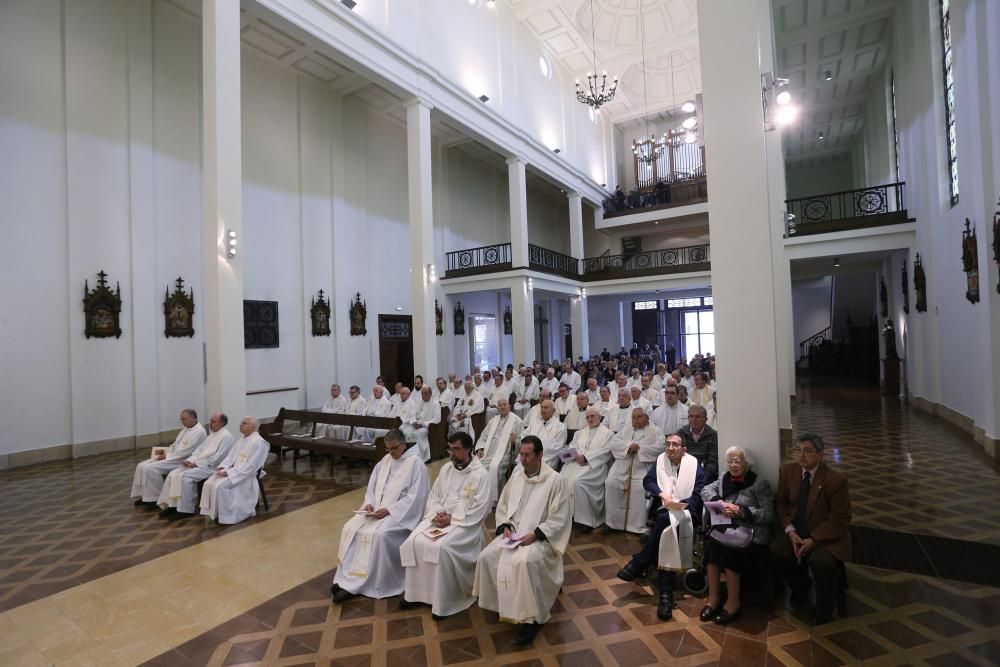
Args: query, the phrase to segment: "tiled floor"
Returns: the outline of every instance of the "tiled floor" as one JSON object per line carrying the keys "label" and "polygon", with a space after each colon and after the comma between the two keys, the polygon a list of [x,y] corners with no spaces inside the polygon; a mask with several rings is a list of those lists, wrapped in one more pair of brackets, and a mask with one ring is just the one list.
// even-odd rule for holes
{"label": "tiled floor", "polygon": [[291,456],[268,467],[269,475],[263,480],[271,510],[245,523],[225,528],[200,517],[171,523],[157,518],[156,512],[134,507],[128,495],[135,465],[143,456],[139,452],[129,451],[19,468],[0,474],[0,612],[103,576],[323,500],[356,488],[367,481],[369,468],[363,465],[337,466],[334,479],[329,476],[327,466],[300,461],[297,474],[292,471]]}

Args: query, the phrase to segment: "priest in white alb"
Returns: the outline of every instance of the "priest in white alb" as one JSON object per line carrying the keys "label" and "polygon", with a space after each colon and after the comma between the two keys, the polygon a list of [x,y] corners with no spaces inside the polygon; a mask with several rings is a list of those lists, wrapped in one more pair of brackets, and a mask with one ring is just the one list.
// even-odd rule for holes
{"label": "priest in white alb", "polygon": [[556,417],[554,402],[550,400],[546,400],[539,404],[540,410],[538,419],[528,423],[521,435],[534,435],[542,441],[544,450],[543,457],[546,464],[555,469],[559,464],[559,454],[566,446],[567,435],[566,426]]}
{"label": "priest in white alb", "polygon": [[[372,391],[372,398],[366,402],[362,414],[364,416],[386,418],[392,416],[399,416],[407,409],[408,389],[403,387],[400,394],[402,401],[399,405],[395,407],[385,395],[383,386],[375,385]],[[355,427],[355,437],[373,444],[377,438],[385,435],[388,429],[380,429],[365,427]]]}
{"label": "priest in white alb", "polygon": [[[587,396],[585,392],[579,392],[575,398],[575,405],[566,415],[564,422],[568,432],[574,432],[587,426],[587,409],[589,404]],[[569,434],[568,437],[573,437]]]}
{"label": "priest in white alb", "polygon": [[420,396],[415,400],[410,400],[411,409],[404,415],[400,415],[402,422],[400,429],[408,442],[415,442],[418,455],[424,463],[431,460],[428,433],[429,425],[440,423],[442,410],[429,385],[422,385]]}
{"label": "priest in white alb", "polygon": [[[342,394],[341,387],[337,384],[332,384],[330,391],[330,397],[321,408],[321,412],[335,414],[346,414],[348,410],[349,402],[348,398]],[[316,436],[324,435],[328,437],[337,437],[337,429],[343,429],[346,427],[337,427],[333,425],[325,424],[316,424]],[[344,437],[346,437],[346,431],[344,431]]]}
{"label": "priest in white alb", "polygon": [[265,464],[270,448],[269,444],[257,431],[259,424],[252,416],[242,418],[239,428],[242,437],[233,445],[225,458],[203,485],[200,505],[201,514],[217,520],[221,524],[235,524],[255,515],[259,496],[257,473]]}
{"label": "priest in white alb", "polygon": [[176,468],[181,467],[183,463],[197,448],[206,437],[205,429],[198,421],[196,410],[190,409],[181,410],[180,419],[182,427],[172,444],[164,452],[152,455],[149,459],[140,462],[135,469],[130,496],[136,499],[135,506],[143,505],[151,509],[155,508],[167,474]]}
{"label": "priest in white alb", "polygon": [[705,480],[702,467],[694,456],[687,454],[681,436],[674,434],[667,437],[666,451],[659,456],[644,478],[643,487],[659,505],[652,530],[642,548],[616,575],[624,581],[633,581],[655,566],[659,571],[659,594],[657,616],[665,621],[672,619],[673,595],[676,584],[676,573],[683,573],[692,567],[694,521],[700,520],[703,504],[701,493]]}
{"label": "priest in white alb", "polygon": [[503,374],[498,373],[492,377],[493,381],[485,396],[488,400],[486,408],[486,419],[489,420],[498,413],[497,402],[502,398],[510,399],[511,389],[506,382]]}
{"label": "priest in white alb", "polygon": [[428,497],[423,520],[400,547],[400,558],[405,571],[405,591],[399,607],[406,609],[421,603],[431,605],[432,614],[437,617],[445,617],[467,609],[476,601],[472,593],[476,561],[485,543],[484,522],[491,508],[489,472],[473,454],[473,441],[467,433],[457,432],[448,439],[448,451],[451,463],[442,467]]}
{"label": "priest in white alb", "polygon": [[605,483],[611,459],[611,451],[608,447],[608,442],[613,436],[609,429],[601,424],[601,416],[597,406],[586,407],[586,426],[576,432],[567,450],[577,450],[574,460],[564,463],[560,473],[566,481],[574,520],[581,528],[581,532],[587,533],[604,523],[605,511]]}
{"label": "priest in white alb", "polygon": [[653,412],[651,421],[659,427],[664,434],[671,434],[676,432],[687,425],[688,407],[678,401],[678,389],[676,385],[668,385],[663,390],[665,402]]}
{"label": "priest in white alb", "polygon": [[519,438],[524,426],[523,422],[511,412],[508,400],[502,398],[498,403],[499,413],[488,422],[475,447],[475,453],[489,473],[491,507],[495,504],[504,485],[511,462],[511,445]]}
{"label": "priest in white alb", "polygon": [[517,645],[531,645],[542,624],[550,619],[552,606],[563,583],[563,555],[567,549],[571,528],[571,511],[565,480],[542,460],[543,447],[541,440],[532,435],[521,439],[519,465],[500,496],[496,512],[497,536],[481,553],[476,565],[473,593],[479,600],[479,606],[498,613],[501,621],[518,624],[518,632],[513,641]]}
{"label": "priest in white alb", "polygon": [[521,420],[524,420],[529,410],[532,408],[531,401],[539,399],[539,383],[528,367],[521,370],[522,380],[516,383],[514,388],[515,400],[513,411]]}
{"label": "priest in white alb", "polygon": [[575,396],[570,393],[570,388],[565,384],[560,384],[558,391],[558,396],[553,400],[557,417],[561,420],[564,420],[566,416],[575,405]]}
{"label": "priest in white alb", "polygon": [[614,433],[618,433],[627,427],[631,420],[632,408],[630,404],[629,392],[626,390],[613,390],[618,392],[617,396],[612,395],[616,402],[611,405],[606,414],[604,420],[604,424]]}
{"label": "priest in white alb", "polygon": [[465,432],[475,439],[475,434],[471,417],[484,411],[484,400],[482,395],[475,387],[473,381],[465,381],[464,389],[459,392],[456,398],[455,408],[449,418],[449,434],[459,431]]}
{"label": "priest in white alb", "polygon": [[537,403],[529,409],[526,415],[522,420],[526,426],[540,419],[541,405],[546,401],[551,400],[551,394],[545,389],[540,389]]}
{"label": "priest in white alb", "polygon": [[403,434],[398,430],[391,430],[382,438],[387,453],[376,465],[370,477],[362,506],[342,529],[338,553],[339,563],[331,590],[334,602],[339,604],[358,594],[378,599],[403,593],[405,579],[399,551],[400,547],[421,520],[429,489],[428,475],[425,466],[415,448],[407,449]]}
{"label": "priest in white alb", "polygon": [[642,485],[643,478],[656,459],[665,449],[664,435],[658,427],[650,424],[645,409],[633,408],[630,424],[612,438],[609,443],[614,460],[605,482],[606,530],[623,530],[633,533],[641,534],[646,532],[647,505]]}
{"label": "priest in white alb", "polygon": [[[360,387],[353,385],[349,389],[349,394],[347,407],[343,414],[356,415],[363,415],[367,401],[361,396]],[[329,434],[338,439],[346,440],[351,434],[351,427],[347,426],[334,426]],[[355,434],[353,438],[359,438],[359,435]]]}
{"label": "priest in white alb", "polygon": [[161,508],[160,515],[172,521],[193,516],[198,493],[198,483],[212,476],[214,470],[225,458],[235,440],[234,436],[225,428],[228,423],[228,418],[223,412],[210,415],[209,424],[209,435],[180,467],[174,469],[168,474],[157,502]]}

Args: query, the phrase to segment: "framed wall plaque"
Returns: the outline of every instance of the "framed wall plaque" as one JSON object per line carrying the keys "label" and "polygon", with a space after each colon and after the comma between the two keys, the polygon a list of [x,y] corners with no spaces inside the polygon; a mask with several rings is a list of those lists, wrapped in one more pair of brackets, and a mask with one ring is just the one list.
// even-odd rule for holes
{"label": "framed wall plaque", "polygon": [[966,219],[962,240],[962,257],[963,269],[967,277],[967,286],[966,297],[969,302],[975,304],[980,300],[979,289],[978,254],[976,232],[968,217]]}
{"label": "framed wall plaque", "polygon": [[884,279],[884,275],[880,275],[879,296],[880,314],[882,318],[888,317],[888,301],[886,284]]}
{"label": "framed wall plaque", "polygon": [[89,338],[94,337],[98,338],[111,337],[120,338],[122,331],[120,327],[120,315],[122,302],[120,292],[120,284],[116,282],[116,289],[113,293],[107,285],[107,275],[103,270],[98,273],[98,284],[93,290],[89,290],[89,283],[85,279],[85,296],[83,300],[85,315],[85,336]]}
{"label": "framed wall plaque", "polygon": [[351,302],[349,313],[350,321],[350,336],[362,336],[366,335],[366,315],[367,317],[366,303],[361,299],[359,291]]}
{"label": "framed wall plaque", "polygon": [[907,265],[906,259],[904,259],[902,265],[901,278],[903,301],[903,313],[908,314],[910,310],[909,303],[909,285]]}
{"label": "framed wall plaque", "polygon": [[279,347],[278,301],[264,301],[244,300],[244,335],[245,349],[256,349],[275,348]]}
{"label": "framed wall plaque", "polygon": [[184,290],[184,280],[179,276],[175,282],[175,289],[172,295],[167,287],[164,304],[165,326],[165,337],[194,337],[193,320],[194,308],[193,293],[193,287],[188,294]]}
{"label": "framed wall plaque", "polygon": [[312,332],[312,336],[316,337],[323,336],[329,336],[331,332],[330,327],[330,321],[331,311],[329,301],[324,296],[324,292],[321,288],[317,298],[312,299],[310,314]]}
{"label": "framed wall plaque", "polygon": [[[992,246],[993,252],[993,258],[998,268],[998,273],[1000,273],[1000,200],[998,200],[997,209],[993,218],[993,242]],[[998,276],[998,282],[996,288],[998,293],[1000,293],[1000,276]]]}
{"label": "framed wall plaque", "polygon": [[443,327],[443,310],[439,303],[437,299],[435,299],[435,332],[437,336],[442,336],[444,332]]}
{"label": "framed wall plaque", "polygon": [[917,312],[926,312],[927,308],[926,293],[926,279],[920,253],[916,253],[914,265],[914,289],[916,297],[915,306]]}
{"label": "framed wall plaque", "polygon": [[459,300],[456,304],[453,318],[455,335],[465,335],[465,312]]}
{"label": "framed wall plaque", "polygon": [[503,327],[505,335],[512,335],[512,315],[511,310],[509,305],[507,305],[504,312],[503,317]]}

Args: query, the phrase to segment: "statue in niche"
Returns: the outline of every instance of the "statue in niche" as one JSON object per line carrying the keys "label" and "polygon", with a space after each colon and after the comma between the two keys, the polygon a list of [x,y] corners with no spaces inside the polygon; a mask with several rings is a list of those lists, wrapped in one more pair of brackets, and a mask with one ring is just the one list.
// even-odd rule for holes
{"label": "statue in niche", "polygon": [[902,266],[902,273],[901,278],[903,301],[903,313],[908,314],[910,310],[909,306],[908,277],[907,262],[904,258]]}
{"label": "statue in niche", "polygon": [[453,317],[454,321],[454,329],[455,335],[465,335],[465,312],[460,301],[457,302]]}
{"label": "statue in niche", "polygon": [[312,336],[316,337],[321,336],[328,336],[331,334],[330,323],[331,310],[329,301],[325,297],[322,288],[318,294],[318,298],[314,298],[311,303],[310,315],[312,330]]}
{"label": "statue in niche", "polygon": [[444,334],[443,325],[443,310],[439,303],[437,299],[435,299],[435,331],[436,335],[440,336]]}
{"label": "statue in niche", "polygon": [[120,283],[116,283],[116,289],[113,293],[107,285],[107,275],[103,270],[98,273],[98,283],[94,290],[89,290],[89,283],[85,279],[85,296],[83,300],[85,313],[85,334],[86,338],[95,337],[112,337],[120,338],[122,332],[119,322],[121,307]]}
{"label": "statue in niche", "polygon": [[354,336],[358,335],[363,336],[367,333],[365,324],[367,312],[366,307],[366,302],[362,301],[359,291],[352,301],[350,307],[350,335]]}
{"label": "statue in niche", "polygon": [[921,254],[917,252],[914,265],[914,287],[916,298],[915,305],[917,312],[926,312],[927,308],[926,295],[926,279],[920,255]]}
{"label": "statue in niche", "polygon": [[507,305],[504,312],[503,317],[503,327],[505,335],[512,335],[512,315],[511,310],[509,305]]}
{"label": "statue in niche", "polygon": [[962,241],[962,256],[963,270],[967,276],[967,286],[966,297],[969,302],[974,304],[979,301],[979,285],[977,240],[975,228],[971,226],[970,219],[966,218]]}
{"label": "statue in niche", "polygon": [[193,321],[194,307],[192,287],[189,292],[184,292],[184,280],[179,276],[175,282],[175,291],[171,294],[168,286],[166,291],[164,304],[165,326],[164,337],[194,337]]}
{"label": "statue in niche", "polygon": [[887,287],[883,276],[880,276],[879,296],[880,312],[881,317],[884,318],[888,317],[888,310]]}
{"label": "statue in niche", "polygon": [[896,334],[892,318],[888,318],[882,330],[885,346],[885,359],[890,360],[899,360],[896,345]]}
{"label": "statue in niche", "polygon": [[[993,218],[993,232],[994,236],[992,248],[993,250],[993,258],[1000,271],[1000,200],[998,200],[997,209]],[[998,282],[996,288],[998,293],[1000,293],[1000,277],[998,277]]]}

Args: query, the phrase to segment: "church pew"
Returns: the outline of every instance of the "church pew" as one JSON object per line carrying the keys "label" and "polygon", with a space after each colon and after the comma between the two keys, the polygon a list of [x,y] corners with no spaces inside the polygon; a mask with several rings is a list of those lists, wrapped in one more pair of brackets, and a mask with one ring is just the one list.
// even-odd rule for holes
{"label": "church pew", "polygon": [[[370,445],[347,442],[354,438],[357,428],[372,428],[385,430],[398,429],[402,421],[397,417],[379,417],[296,410],[281,408],[276,418],[269,424],[262,424],[258,432],[280,455],[282,448],[294,449],[293,466],[297,463],[298,450],[305,450],[313,453],[330,455],[330,470],[332,475],[335,456],[357,459],[373,463],[379,461],[385,454],[383,438],[379,437]],[[319,424],[350,427],[348,438],[344,440],[327,436],[316,437],[316,427]],[[295,437],[291,434],[284,432],[286,421],[299,423],[300,427],[308,425],[306,437]]]}
{"label": "church pew", "polygon": [[439,423],[428,426],[428,440],[431,459],[438,459],[447,456],[447,446],[448,420],[451,410],[447,407],[442,407]]}

